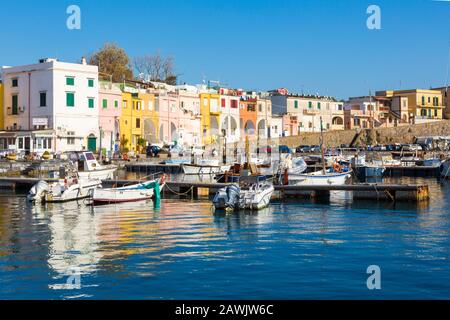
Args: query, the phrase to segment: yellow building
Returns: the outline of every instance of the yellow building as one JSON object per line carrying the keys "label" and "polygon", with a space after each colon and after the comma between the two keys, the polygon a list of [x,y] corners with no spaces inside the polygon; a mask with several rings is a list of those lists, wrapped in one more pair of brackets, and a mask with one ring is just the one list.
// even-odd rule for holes
{"label": "yellow building", "polygon": [[220,94],[210,93],[200,93],[200,109],[202,118],[201,122],[202,134],[202,141],[204,145],[210,144],[216,142],[219,136],[221,135],[219,131],[219,124],[221,123],[220,114]]}
{"label": "yellow building", "polygon": [[150,144],[159,142],[159,113],[157,109],[155,95],[150,93],[141,92],[137,95],[142,102],[142,108],[141,112],[143,121],[143,138]]}
{"label": "yellow building", "polygon": [[409,114],[410,118],[414,118],[416,121],[439,120],[443,119],[443,112],[444,108],[442,91],[438,90],[412,89],[414,90],[391,90],[387,91],[377,92],[377,96],[378,95],[389,97],[408,97]]}
{"label": "yellow building", "polygon": [[3,99],[4,93],[3,94],[4,87],[3,89],[3,85],[0,81],[0,131],[3,131],[4,129],[4,107],[3,103],[4,103]]}
{"label": "yellow building", "polygon": [[122,113],[120,119],[120,144],[122,152],[131,151],[138,151],[138,145],[139,139],[143,137],[142,105],[142,101],[139,97],[139,94],[130,92],[125,87],[122,97]]}

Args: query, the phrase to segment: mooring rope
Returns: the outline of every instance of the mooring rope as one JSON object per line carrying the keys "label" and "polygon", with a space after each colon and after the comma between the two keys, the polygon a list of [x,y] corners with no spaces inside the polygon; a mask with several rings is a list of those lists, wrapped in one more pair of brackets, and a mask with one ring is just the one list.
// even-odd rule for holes
{"label": "mooring rope", "polygon": [[181,196],[189,194],[194,188],[193,186],[187,191],[183,193],[180,193],[175,191],[168,186],[168,184],[166,184],[165,187],[166,188],[172,193],[176,195]]}

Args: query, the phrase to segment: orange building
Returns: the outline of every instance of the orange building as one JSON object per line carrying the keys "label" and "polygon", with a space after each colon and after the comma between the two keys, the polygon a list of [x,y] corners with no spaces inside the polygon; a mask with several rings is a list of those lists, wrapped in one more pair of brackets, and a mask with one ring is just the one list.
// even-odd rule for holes
{"label": "orange building", "polygon": [[246,99],[242,99],[240,102],[240,127],[242,132],[241,137],[250,136],[256,135],[257,111],[257,99],[250,98]]}

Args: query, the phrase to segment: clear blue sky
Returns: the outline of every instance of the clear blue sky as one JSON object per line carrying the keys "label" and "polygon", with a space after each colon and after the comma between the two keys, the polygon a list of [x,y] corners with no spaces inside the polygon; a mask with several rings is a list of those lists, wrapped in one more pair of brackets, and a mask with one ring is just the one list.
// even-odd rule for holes
{"label": "clear blue sky", "polygon": [[[369,90],[439,86],[445,83],[450,41],[450,2],[425,0],[294,0],[290,1],[276,0],[161,0],[109,1],[105,0],[61,1],[48,0],[32,1],[1,1],[0,17],[3,25],[0,29],[0,65],[15,65],[31,63],[42,57],[56,57],[64,61],[75,61],[99,48],[106,42],[114,42],[125,48],[130,56],[152,53],[159,49],[163,54],[173,56],[182,81],[200,83],[203,76],[212,80],[219,80],[233,87],[263,90],[286,86],[290,91],[333,95],[339,98],[367,94]],[[66,7],[71,4],[80,5],[82,12],[82,31],[71,31],[66,28]],[[366,28],[366,9],[371,4],[380,5],[382,12],[382,30],[372,31]]]}

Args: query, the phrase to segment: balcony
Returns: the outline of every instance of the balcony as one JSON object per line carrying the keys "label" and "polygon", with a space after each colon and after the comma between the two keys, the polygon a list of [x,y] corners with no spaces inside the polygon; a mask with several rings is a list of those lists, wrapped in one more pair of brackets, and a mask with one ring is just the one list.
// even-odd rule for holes
{"label": "balcony", "polygon": [[313,109],[304,109],[303,112],[304,115],[313,115],[311,116],[317,115],[321,113],[321,110]]}

